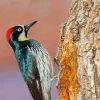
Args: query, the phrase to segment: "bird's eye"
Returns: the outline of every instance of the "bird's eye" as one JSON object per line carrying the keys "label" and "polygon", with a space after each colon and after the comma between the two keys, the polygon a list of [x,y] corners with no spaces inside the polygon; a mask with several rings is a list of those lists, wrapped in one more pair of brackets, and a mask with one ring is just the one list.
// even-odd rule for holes
{"label": "bird's eye", "polygon": [[20,32],[23,30],[20,28],[18,28],[17,31]]}

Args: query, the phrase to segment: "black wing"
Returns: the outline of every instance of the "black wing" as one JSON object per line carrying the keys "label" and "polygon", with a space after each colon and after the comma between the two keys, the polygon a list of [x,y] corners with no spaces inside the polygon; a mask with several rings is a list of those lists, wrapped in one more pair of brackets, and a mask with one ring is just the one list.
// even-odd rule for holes
{"label": "black wing", "polygon": [[34,78],[29,77],[31,78],[28,80],[27,81],[27,85],[33,98],[35,99],[33,100],[43,100],[42,91],[40,77],[39,72],[37,68],[37,62],[34,56],[33,58],[33,62],[32,60],[33,64],[32,67],[33,65],[32,69],[33,67],[31,75],[34,75]]}

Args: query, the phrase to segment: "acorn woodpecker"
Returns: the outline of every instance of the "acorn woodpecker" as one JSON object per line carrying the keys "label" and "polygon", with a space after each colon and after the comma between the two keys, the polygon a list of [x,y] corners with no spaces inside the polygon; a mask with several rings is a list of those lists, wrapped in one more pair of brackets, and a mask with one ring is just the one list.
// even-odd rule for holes
{"label": "acorn woodpecker", "polygon": [[21,73],[28,87],[31,94],[34,99],[35,100],[51,100],[50,88],[52,75],[53,71],[53,68],[52,61],[47,51],[42,45],[42,44],[37,41],[33,39],[29,39],[27,38],[27,34],[29,30],[37,21],[35,21],[31,23],[26,25],[21,25],[15,26],[9,29],[8,30],[6,34],[6,38],[13,50],[15,54],[15,56],[17,60]]}

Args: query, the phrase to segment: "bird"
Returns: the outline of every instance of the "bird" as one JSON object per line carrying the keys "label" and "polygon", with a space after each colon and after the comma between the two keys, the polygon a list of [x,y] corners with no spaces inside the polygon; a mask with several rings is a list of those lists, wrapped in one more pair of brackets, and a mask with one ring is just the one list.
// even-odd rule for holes
{"label": "bird", "polygon": [[37,24],[37,21],[32,21],[32,22],[26,25],[19,25],[9,28],[6,33],[6,37],[7,41],[10,45],[13,50],[15,57],[19,66],[20,71],[25,82],[28,88],[33,99],[34,100],[51,100],[51,81],[53,74],[53,65],[52,60],[49,54],[42,44],[36,40],[34,39],[29,39],[27,35],[28,35],[30,28],[35,25],[36,22]]}

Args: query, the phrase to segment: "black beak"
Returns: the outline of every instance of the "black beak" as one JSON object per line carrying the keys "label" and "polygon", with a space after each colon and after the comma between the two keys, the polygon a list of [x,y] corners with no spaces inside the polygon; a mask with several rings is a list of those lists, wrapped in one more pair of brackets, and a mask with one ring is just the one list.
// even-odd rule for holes
{"label": "black beak", "polygon": [[25,32],[27,33],[30,28],[35,24],[38,22],[36,21],[30,23],[26,25],[25,26]]}

